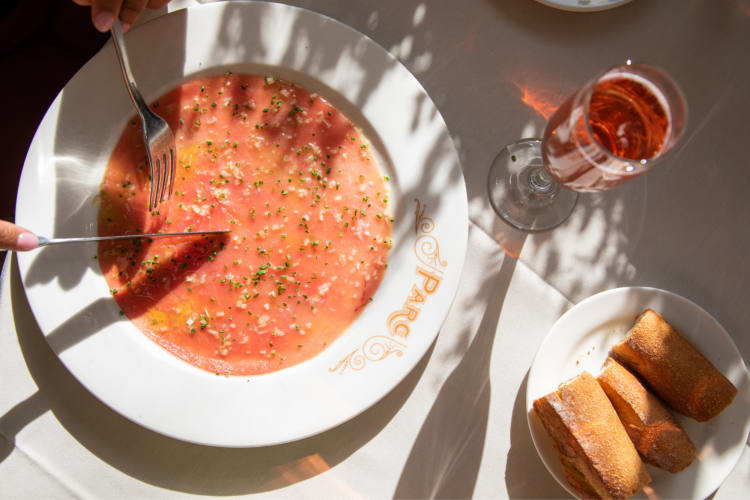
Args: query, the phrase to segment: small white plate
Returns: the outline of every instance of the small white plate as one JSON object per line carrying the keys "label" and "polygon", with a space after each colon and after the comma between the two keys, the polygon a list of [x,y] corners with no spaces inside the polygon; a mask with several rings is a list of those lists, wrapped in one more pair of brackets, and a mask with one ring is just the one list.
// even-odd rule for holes
{"label": "small white plate", "polygon": [[[702,308],[687,299],[667,291],[651,288],[632,287],[614,289],[600,293],[583,300],[560,317],[542,343],[536,355],[529,374],[526,398],[528,422],[533,440],[539,454],[549,471],[568,492],[577,496],[565,479],[553,442],[532,410],[533,401],[553,391],[563,382],[586,370],[597,377],[612,345],[620,343],[638,315],[647,308],[657,311],[697,348],[738,388],[739,392],[732,404],[713,420],[702,424],[673,412],[697,448],[697,458],[688,468],[677,474],[671,474],[655,467],[647,466],[653,480],[650,486],[657,498],[706,498],[719,487],[740,458],[750,429],[750,377],[740,354],[730,337],[718,322]],[[646,498],[642,491],[637,497]]]}
{"label": "small white plate", "polygon": [[589,12],[607,10],[629,3],[632,0],[537,0],[538,2],[551,7],[563,10],[581,12]]}
{"label": "small white plate", "polygon": [[[307,10],[269,2],[220,2],[178,11],[145,24],[125,35],[133,71],[146,100],[151,101],[194,76],[228,71],[276,76],[296,82],[326,98],[362,128],[391,181],[391,199],[395,220],[388,270],[372,302],[342,336],[315,358],[284,370],[255,377],[222,377],[200,370],[172,356],[120,316],[95,259],[96,246],[67,246],[17,254],[26,292],[37,322],[52,348],[75,377],[99,399],[129,419],[165,435],[202,444],[232,447],[264,446],[296,440],[332,428],[367,409],[394,388],[417,364],[434,340],[454,297],[466,250],[468,231],[468,206],[465,185],[457,153],[441,115],[417,80],[394,58],[369,38],[338,22]],[[112,46],[108,44],[69,82],[50,107],[31,144],[21,178],[16,211],[18,223],[48,236],[96,235],[97,210],[95,200],[112,149],[133,113]]]}

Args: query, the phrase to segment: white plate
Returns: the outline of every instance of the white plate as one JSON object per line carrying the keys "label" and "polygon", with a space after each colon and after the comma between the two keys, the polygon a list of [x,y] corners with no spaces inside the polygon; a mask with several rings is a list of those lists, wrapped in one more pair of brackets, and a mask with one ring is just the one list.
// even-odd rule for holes
{"label": "white plate", "polygon": [[589,12],[607,10],[629,3],[632,0],[536,0],[545,5],[563,10],[581,12]]}
{"label": "white plate", "polygon": [[[650,485],[657,498],[706,498],[722,483],[740,458],[750,427],[750,378],[740,354],[730,337],[718,322],[704,310],[692,302],[671,292],[652,288],[633,287],[609,290],[585,299],[565,313],[554,325],[538,350],[529,374],[526,398],[527,415],[532,438],[543,461],[550,472],[572,495],[577,496],[565,479],[553,442],[532,410],[533,401],[555,390],[560,383],[585,371],[598,375],[611,347],[622,340],[638,315],[648,307],[657,311],[691,342],[738,388],[739,392],[732,404],[713,420],[702,424],[678,414],[674,414],[697,448],[697,458],[688,468],[677,474],[672,474],[654,467],[647,466],[653,480]],[[637,497],[646,498],[642,491]]]}
{"label": "white plate", "polygon": [[[120,317],[95,260],[96,246],[59,247],[18,255],[27,296],[42,331],[61,360],[85,387],[113,409],[143,426],[172,437],[203,444],[233,447],[263,446],[291,441],[324,431],[359,414],[383,397],[411,371],[433,342],[452,302],[466,251],[468,229],[467,196],[458,156],[441,115],[416,79],[394,58],[367,37],[329,18],[299,8],[263,2],[207,4],[161,17],[130,32],[126,39],[135,76],[147,100],[154,99],[194,75],[225,72],[272,74],[299,83],[327,98],[364,129],[391,181],[395,220],[389,266],[373,302],[338,340],[316,358],[290,368],[258,377],[222,377],[209,374],[173,357]],[[110,154],[129,117],[133,114],[110,43],[69,82],[48,110],[31,144],[20,182],[16,213],[18,223],[43,235],[95,235],[96,208],[93,202]],[[404,308],[414,286],[424,288],[425,279],[417,269],[427,270],[433,277],[424,303],[413,303],[410,315]]]}

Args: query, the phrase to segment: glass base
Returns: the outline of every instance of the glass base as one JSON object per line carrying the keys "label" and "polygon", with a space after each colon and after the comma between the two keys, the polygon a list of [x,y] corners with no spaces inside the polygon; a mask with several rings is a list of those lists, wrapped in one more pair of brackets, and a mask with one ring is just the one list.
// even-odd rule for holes
{"label": "glass base", "polygon": [[567,219],[575,206],[578,198],[578,193],[565,188],[555,182],[544,168],[541,150],[541,139],[524,139],[511,144],[502,149],[493,162],[488,174],[488,193],[492,207],[499,216],[511,225],[523,231],[534,232],[548,230],[558,226]]}

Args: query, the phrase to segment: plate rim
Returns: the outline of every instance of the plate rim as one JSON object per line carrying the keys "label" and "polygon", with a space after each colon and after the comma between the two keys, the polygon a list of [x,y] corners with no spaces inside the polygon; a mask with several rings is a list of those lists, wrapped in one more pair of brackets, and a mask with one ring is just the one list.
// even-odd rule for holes
{"label": "plate rim", "polygon": [[[468,215],[468,198],[463,170],[454,140],[442,115],[427,91],[418,80],[400,61],[367,35],[340,21],[312,10],[291,5],[262,2],[219,2],[188,7],[150,20],[134,29],[134,33],[146,26],[160,22],[168,16],[187,15],[186,11],[193,11],[201,9],[216,9],[218,13],[231,6],[250,9],[263,8],[277,9],[289,15],[305,15],[335,25],[337,29],[347,31],[353,37],[365,41],[388,61],[398,66],[400,71],[409,77],[413,84],[429,101],[436,111],[441,130],[447,134],[445,140],[449,142],[451,148],[448,154],[452,161],[455,160],[455,173],[458,177],[457,181],[461,204],[460,211],[466,216],[452,219],[460,223],[460,231],[463,237],[457,238],[455,268],[451,271],[452,277],[449,293],[443,300],[447,306],[434,332],[430,332],[430,341],[426,343],[423,350],[419,345],[419,352],[410,358],[406,367],[400,370],[394,382],[375,397],[370,398],[368,402],[349,414],[316,427],[305,433],[299,433],[285,440],[229,443],[208,441],[170,432],[161,427],[155,427],[114,406],[80,379],[63,356],[55,352],[71,374],[88,390],[108,406],[119,414],[143,427],[179,440],[205,445],[228,447],[256,447],[274,445],[295,441],[327,431],[348,421],[372,407],[389,394],[409,375],[424,357],[436,339],[446,320],[448,311],[456,299],[459,280],[465,264],[468,247],[469,220]],[[38,314],[33,305],[34,300],[26,285],[26,275],[32,261],[31,256],[19,255],[18,261],[25,293],[36,321]],[[27,163],[35,140],[32,140],[24,165],[16,201],[17,213],[22,214],[18,209],[21,203],[21,188],[24,183],[24,177],[33,177],[30,172],[33,168]],[[34,137],[36,139],[53,109],[57,107],[65,89],[63,88],[46,111]],[[72,79],[76,78],[87,69],[85,64]],[[321,77],[313,73],[308,73],[309,77],[321,81]],[[403,199],[399,202],[407,205],[410,200]],[[351,101],[352,106],[361,107]],[[47,334],[42,331],[47,341]]]}
{"label": "plate rim", "polygon": [[[558,318],[546,333],[535,354],[528,373],[527,384],[525,394],[525,404],[527,427],[538,456],[548,472],[567,492],[576,498],[581,498],[579,494],[568,484],[566,480],[558,475],[547,462],[540,449],[545,443],[538,443],[534,428],[532,410],[534,397],[531,393],[533,386],[531,382],[538,368],[539,357],[545,345],[550,342],[556,327],[568,316],[576,313],[581,309],[587,307],[589,303],[608,295],[617,295],[635,291],[652,294],[667,296],[671,300],[682,302],[694,309],[714,323],[723,334],[728,346],[740,362],[743,376],[746,380],[750,380],[750,374],[744,359],[731,336],[716,318],[695,302],[674,292],[659,288],[647,286],[625,286],[606,290],[599,292],[585,298],[571,307]],[[711,491],[718,490],[739,461],[742,453],[739,453],[725,476],[720,479],[713,487]],[[745,432],[750,428],[750,417],[744,422]],[[680,477],[672,474],[672,478]],[[566,381],[560,380],[558,384]],[[669,408],[670,412],[675,411]],[[553,450],[556,456],[557,452]]]}

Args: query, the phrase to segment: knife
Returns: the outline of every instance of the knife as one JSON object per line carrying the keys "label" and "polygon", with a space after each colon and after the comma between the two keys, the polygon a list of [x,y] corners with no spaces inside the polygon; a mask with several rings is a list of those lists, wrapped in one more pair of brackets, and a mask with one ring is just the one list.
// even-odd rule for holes
{"label": "knife", "polygon": [[123,235],[84,237],[58,238],[48,238],[41,236],[37,236],[39,242],[36,248],[51,245],[70,243],[79,243],[112,240],[148,238],[157,238],[181,236],[212,235],[231,233],[229,229],[221,230],[197,231],[184,232],[162,233],[144,233]]}

